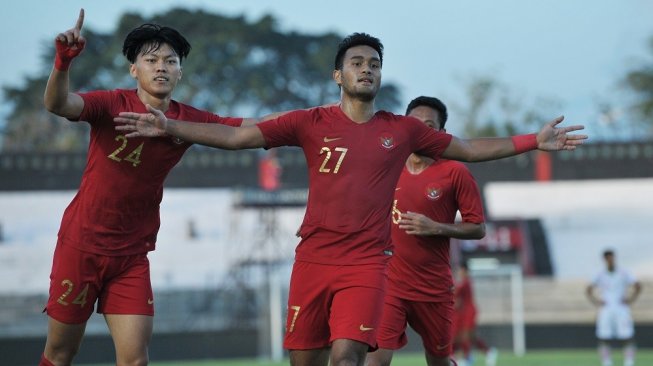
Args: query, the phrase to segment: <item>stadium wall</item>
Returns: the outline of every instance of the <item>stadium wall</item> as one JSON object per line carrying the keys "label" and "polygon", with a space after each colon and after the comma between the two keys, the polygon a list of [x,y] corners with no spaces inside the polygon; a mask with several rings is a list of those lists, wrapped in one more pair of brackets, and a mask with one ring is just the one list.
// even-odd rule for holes
{"label": "stadium wall", "polygon": [[[506,181],[534,181],[540,179],[563,180],[646,178],[653,177],[653,140],[640,142],[587,144],[576,151],[552,153],[532,152],[514,157],[483,163],[467,164],[481,186],[489,182]],[[257,166],[263,150],[230,151],[193,147],[185,155],[177,166],[173,169],[166,182],[166,186],[178,188],[258,187]],[[78,188],[82,172],[86,163],[86,153],[16,152],[2,152],[0,158],[0,191],[49,190],[73,190]],[[283,170],[281,182],[283,188],[307,188],[308,180],[303,152],[296,148],[279,148],[277,155]]]}

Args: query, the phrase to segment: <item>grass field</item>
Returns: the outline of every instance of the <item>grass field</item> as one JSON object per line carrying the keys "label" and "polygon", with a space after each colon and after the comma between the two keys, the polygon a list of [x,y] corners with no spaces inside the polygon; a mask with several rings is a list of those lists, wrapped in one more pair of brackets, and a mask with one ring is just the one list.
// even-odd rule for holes
{"label": "grass field", "polygon": [[[500,352],[497,364],[497,366],[600,366],[597,354],[595,350],[579,350],[575,351],[565,350],[549,350],[547,351],[538,351],[528,352],[524,357],[517,357],[508,352]],[[288,360],[278,363],[249,359],[251,360],[213,360],[178,362],[151,362],[150,366],[285,366],[289,365]],[[420,354],[399,354],[394,357],[392,366],[418,366],[425,365],[424,357]],[[646,350],[638,350],[636,362],[636,366],[648,366],[653,365],[653,350],[648,349]],[[614,366],[619,366],[623,365],[622,356],[620,352],[614,352],[613,355]],[[478,355],[473,366],[481,366],[485,365],[482,355]],[[108,365],[94,365],[97,366],[110,366]]]}

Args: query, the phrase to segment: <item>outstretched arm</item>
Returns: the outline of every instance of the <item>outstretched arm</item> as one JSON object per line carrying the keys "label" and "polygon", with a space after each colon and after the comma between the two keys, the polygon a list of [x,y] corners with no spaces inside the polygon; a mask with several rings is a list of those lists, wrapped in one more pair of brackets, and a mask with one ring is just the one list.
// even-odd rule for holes
{"label": "outstretched arm", "polygon": [[461,239],[482,239],[485,235],[485,225],[482,223],[478,224],[469,222],[451,223],[445,223],[437,222],[422,214],[411,212],[401,213],[399,224],[399,228],[405,230],[407,234],[411,235],[428,236],[444,236]]}
{"label": "outstretched arm", "polygon": [[454,137],[448,147],[443,153],[442,157],[450,159],[469,162],[478,162],[498,159],[515,155],[525,152],[537,149],[545,151],[573,150],[587,139],[587,135],[570,134],[571,132],[584,129],[583,125],[576,125],[565,127],[557,127],[565,118],[561,116],[545,124],[537,134],[515,136],[504,138],[475,138],[462,140]]}
{"label": "outstretched arm", "polygon": [[46,86],[44,98],[44,103],[47,110],[57,115],[68,118],[74,119],[80,116],[84,106],[83,100],[79,95],[69,92],[69,68],[72,60],[82,52],[86,42],[84,38],[81,34],[84,18],[84,9],[81,9],[75,26],[63,33],[58,34],[55,40],[55,62]]}
{"label": "outstretched arm", "polygon": [[152,137],[170,135],[178,137],[185,141],[218,148],[233,150],[264,147],[266,142],[259,128],[255,126],[241,127],[233,127],[225,125],[212,123],[200,123],[171,120],[167,119],[162,111],[146,105],[149,113],[122,112],[114,120],[118,125],[115,130],[124,131],[127,138],[138,137]]}

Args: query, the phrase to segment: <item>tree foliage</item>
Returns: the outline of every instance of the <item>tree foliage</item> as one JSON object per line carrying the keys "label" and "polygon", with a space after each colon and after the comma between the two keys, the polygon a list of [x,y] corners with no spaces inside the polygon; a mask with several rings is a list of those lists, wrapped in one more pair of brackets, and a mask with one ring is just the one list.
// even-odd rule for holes
{"label": "tree foliage", "polygon": [[[70,90],[87,91],[101,89],[134,88],[136,84],[128,72],[128,62],[121,53],[124,37],[134,28],[144,23],[157,23],[178,29],[191,43],[192,51],[183,64],[183,77],[173,95],[174,99],[226,116],[260,116],[270,112],[309,107],[338,101],[340,91],[331,78],[336,48],[343,36],[333,33],[314,35],[280,31],[275,19],[269,15],[250,22],[242,16],[229,17],[200,10],[173,9],[146,19],[137,13],[127,13],[122,16],[114,34],[104,34],[85,28],[83,33],[87,40],[85,51],[73,62],[70,74]],[[84,124],[74,127],[62,119],[47,112],[43,106],[42,98],[54,55],[53,40],[44,55],[43,72],[40,76],[26,80],[25,87],[4,87],[5,98],[12,106],[5,128],[2,146],[4,150],[84,150],[89,140]],[[392,110],[399,106],[398,87],[389,83],[381,88],[377,101],[377,108]]]}
{"label": "tree foliage", "polygon": [[[653,133],[653,60],[650,60],[649,62],[640,66],[640,67],[630,71],[626,75],[624,81],[627,87],[637,94],[637,100],[633,106],[635,112],[639,118],[643,119],[643,122],[649,126],[649,130]],[[653,56],[653,37],[651,37],[649,41],[649,48]]]}
{"label": "tree foliage", "polygon": [[467,105],[452,104],[452,108],[460,114],[464,128],[463,136],[467,137],[496,136],[504,136],[530,132],[538,130],[543,122],[551,119],[550,111],[559,108],[559,102],[553,99],[540,97],[534,100],[525,100],[525,95],[517,94],[498,79],[493,76],[472,76],[464,83]]}

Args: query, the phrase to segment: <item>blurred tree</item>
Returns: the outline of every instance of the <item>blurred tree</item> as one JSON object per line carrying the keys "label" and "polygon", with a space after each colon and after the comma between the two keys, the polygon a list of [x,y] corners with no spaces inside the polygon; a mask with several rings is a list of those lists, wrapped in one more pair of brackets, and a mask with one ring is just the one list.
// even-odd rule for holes
{"label": "blurred tree", "polygon": [[542,123],[551,119],[551,110],[560,109],[560,102],[552,99],[540,97],[526,104],[523,94],[517,95],[505,84],[493,76],[473,76],[463,82],[465,90],[467,105],[452,103],[452,108],[460,115],[464,128],[463,133],[464,137],[497,136],[512,135],[531,132],[540,128]]}
{"label": "blurred tree", "polygon": [[[114,34],[102,34],[86,28],[83,33],[87,40],[86,50],[75,60],[71,70],[71,89],[81,91],[98,89],[133,88],[135,84],[128,72],[128,62],[122,55],[122,44],[127,33],[137,26],[148,22],[166,25],[180,30],[192,45],[192,51],[183,64],[183,78],[174,93],[174,99],[227,116],[260,116],[270,112],[315,106],[338,101],[340,91],[331,78],[336,48],[342,37],[334,33],[312,35],[280,31],[274,18],[268,15],[250,23],[242,16],[228,17],[199,10],[173,9],[147,19],[135,13],[127,13],[122,16]],[[53,40],[43,58],[44,71],[40,76],[27,80],[24,87],[4,87],[5,97],[12,107],[4,130],[2,148],[10,151],[47,150],[84,150],[88,143],[87,125],[83,124],[73,127],[63,119],[50,114],[43,107],[42,98],[54,55]],[[379,92],[376,107],[394,111],[399,105],[398,87],[388,82]]]}
{"label": "blurred tree", "polygon": [[[624,79],[625,85],[637,94],[637,100],[633,106],[633,109],[638,118],[643,120],[642,122],[648,126],[648,130],[650,134],[653,134],[653,60],[651,60],[645,64],[627,73]],[[653,37],[651,37],[649,41],[649,49],[653,55]]]}

